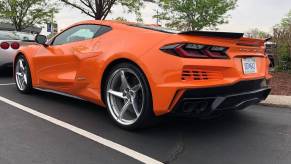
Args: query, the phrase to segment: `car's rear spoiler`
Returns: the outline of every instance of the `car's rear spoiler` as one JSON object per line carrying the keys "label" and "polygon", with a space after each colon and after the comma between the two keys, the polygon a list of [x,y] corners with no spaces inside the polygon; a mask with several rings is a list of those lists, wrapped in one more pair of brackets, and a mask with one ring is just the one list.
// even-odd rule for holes
{"label": "car's rear spoiler", "polygon": [[184,31],[186,32],[181,32],[177,34],[188,35],[201,36],[216,37],[229,38],[238,39],[244,36],[244,33],[239,33],[223,32],[219,32],[203,31]]}
{"label": "car's rear spoiler", "polygon": [[265,41],[266,42],[267,42],[273,39],[272,37],[268,37],[270,38],[266,38]]}

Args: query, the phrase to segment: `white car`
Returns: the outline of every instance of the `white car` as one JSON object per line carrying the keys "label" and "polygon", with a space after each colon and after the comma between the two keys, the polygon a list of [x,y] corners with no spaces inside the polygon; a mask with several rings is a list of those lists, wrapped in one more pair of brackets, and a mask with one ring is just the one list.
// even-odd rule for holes
{"label": "white car", "polygon": [[15,55],[16,55],[17,50],[22,46],[34,44],[36,44],[34,40],[35,39],[35,35],[27,33],[11,31],[0,31],[0,67],[12,67],[13,60]]}

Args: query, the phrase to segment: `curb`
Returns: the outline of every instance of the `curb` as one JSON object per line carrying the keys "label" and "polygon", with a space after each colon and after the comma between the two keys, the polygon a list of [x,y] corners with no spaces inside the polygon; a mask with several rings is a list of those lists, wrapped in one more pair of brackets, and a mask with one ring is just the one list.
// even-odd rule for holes
{"label": "curb", "polygon": [[291,108],[291,96],[287,96],[275,95],[270,95],[266,100],[260,103],[261,105],[268,106],[276,107],[285,108]]}

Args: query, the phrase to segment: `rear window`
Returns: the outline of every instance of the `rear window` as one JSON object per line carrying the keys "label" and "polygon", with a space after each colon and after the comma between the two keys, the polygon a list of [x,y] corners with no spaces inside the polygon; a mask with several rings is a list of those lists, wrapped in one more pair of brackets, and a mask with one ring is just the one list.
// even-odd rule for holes
{"label": "rear window", "polygon": [[139,24],[137,23],[138,24],[131,23],[133,24],[128,23],[127,25],[135,27],[142,28],[155,31],[167,33],[176,34],[181,32],[182,31],[172,30],[174,29],[165,28],[160,26],[152,25]]}
{"label": "rear window", "polygon": [[35,37],[35,35],[27,33],[22,32],[6,31],[0,31],[0,40],[14,40],[29,41],[34,41]]}

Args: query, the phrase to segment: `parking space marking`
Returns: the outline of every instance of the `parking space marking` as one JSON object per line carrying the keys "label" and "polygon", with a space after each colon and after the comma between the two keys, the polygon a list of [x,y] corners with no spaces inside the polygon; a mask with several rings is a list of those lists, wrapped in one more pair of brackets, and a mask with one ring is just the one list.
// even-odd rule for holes
{"label": "parking space marking", "polygon": [[4,86],[15,85],[17,83],[8,83],[4,84],[0,84],[0,86]]}
{"label": "parking space marking", "polygon": [[22,105],[16,102],[10,100],[1,96],[0,97],[0,101],[1,101],[12,106],[17,108],[23,111],[45,120],[52,123],[56,125],[64,128],[82,136],[94,141],[105,146],[115,150],[126,155],[139,161],[143,163],[159,164],[163,163],[159,161],[150,157],[135,151],[131,149],[114,142],[99,136],[87,131],[72,125],[47,115],[39,112],[28,107]]}

